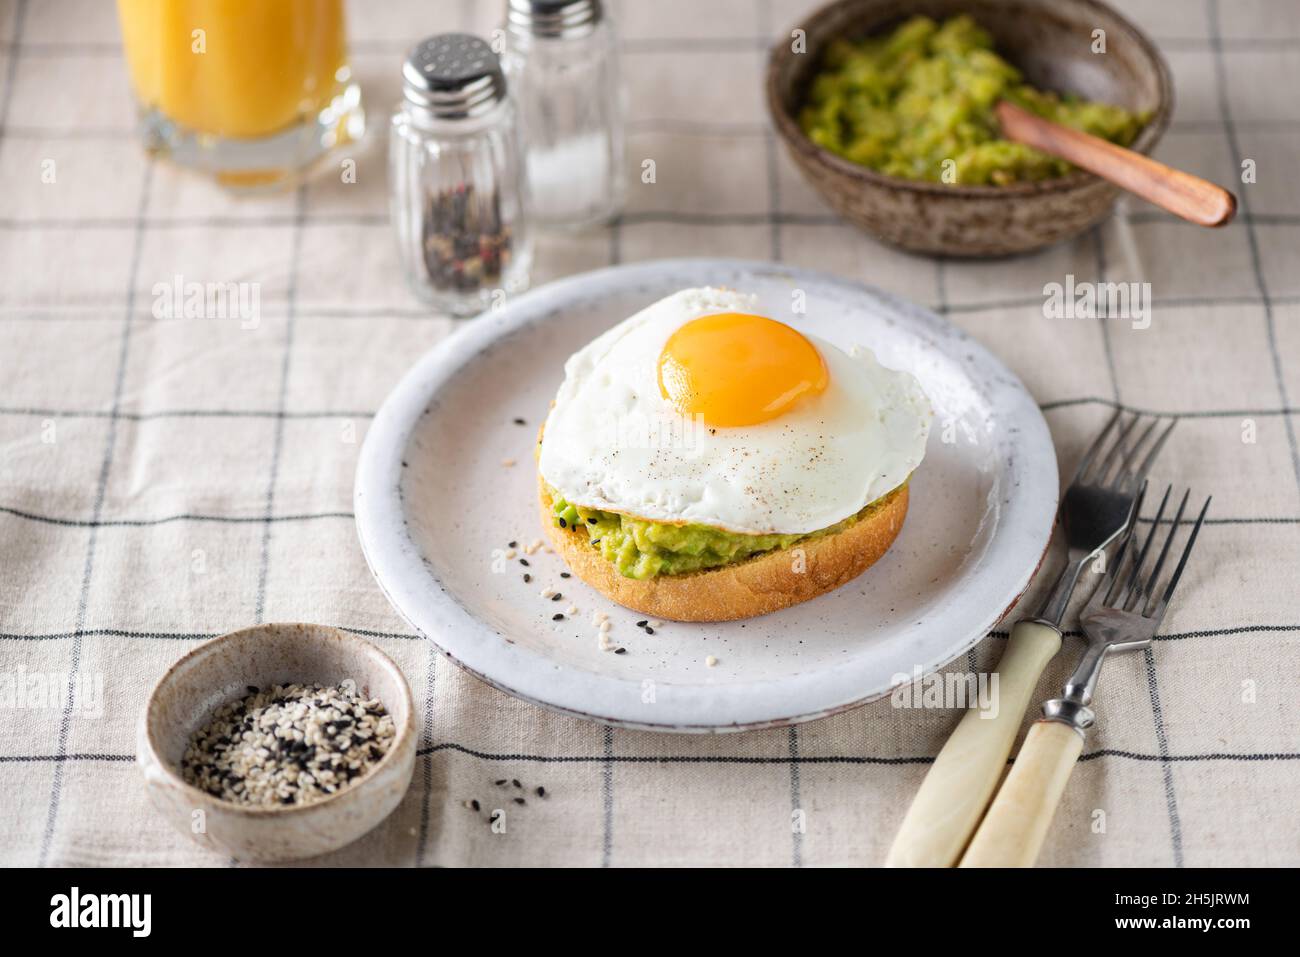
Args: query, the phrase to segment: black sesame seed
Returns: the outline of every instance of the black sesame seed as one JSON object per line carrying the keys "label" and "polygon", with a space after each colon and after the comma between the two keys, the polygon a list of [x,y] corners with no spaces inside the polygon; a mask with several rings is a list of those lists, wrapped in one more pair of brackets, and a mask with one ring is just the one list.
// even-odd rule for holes
{"label": "black sesame seed", "polygon": [[507,547],[512,548],[516,548],[519,542],[513,540],[509,542]]}
{"label": "black sesame seed", "polygon": [[562,593],[556,592],[551,598],[552,601],[559,601],[563,598]]}
{"label": "black sesame seed", "polygon": [[476,799],[471,801],[471,806],[474,811],[478,812],[481,808],[480,802]]}
{"label": "black sesame seed", "polygon": [[517,779],[512,779],[511,782],[514,787],[518,789],[522,788],[521,782]]}
{"label": "black sesame seed", "polygon": [[561,528],[567,528],[567,524],[566,520],[562,517],[558,518],[558,523]]}
{"label": "black sesame seed", "polygon": [[636,626],[640,628],[645,628],[648,624],[648,620],[641,620],[636,622]]}
{"label": "black sesame seed", "polygon": [[521,558],[520,563],[522,566],[529,567],[530,563],[525,559]]}
{"label": "black sesame seed", "polygon": [[521,426],[526,424],[526,420],[520,417],[517,417],[513,419],[514,424]]}
{"label": "black sesame seed", "polygon": [[644,630],[647,635],[651,635],[655,634],[655,630],[651,627],[647,626]]}
{"label": "black sesame seed", "polygon": [[527,583],[531,582],[531,575],[526,573],[522,577],[524,582]]}
{"label": "black sesame seed", "polygon": [[507,779],[499,779],[495,781],[494,780],[494,784],[498,786],[502,786],[507,783]]}
{"label": "black sesame seed", "polygon": [[521,797],[517,797],[512,800],[519,805],[525,805],[526,803],[525,799]]}
{"label": "black sesame seed", "polygon": [[536,795],[539,797],[545,797],[546,792],[544,786],[538,786],[535,790]]}
{"label": "black sesame seed", "polygon": [[565,616],[561,613],[558,613],[552,616],[552,621],[559,621],[564,620]]}
{"label": "black sesame seed", "polygon": [[615,649],[614,654],[621,655],[626,654],[626,648],[622,647],[618,647],[620,648]]}
{"label": "black sesame seed", "polygon": [[571,577],[571,574],[567,572],[560,572],[560,578],[567,579]]}

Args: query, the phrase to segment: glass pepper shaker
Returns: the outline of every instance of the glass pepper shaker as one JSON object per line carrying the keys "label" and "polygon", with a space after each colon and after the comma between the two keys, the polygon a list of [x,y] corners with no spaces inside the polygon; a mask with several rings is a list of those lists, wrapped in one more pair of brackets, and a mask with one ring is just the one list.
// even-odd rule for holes
{"label": "glass pepper shaker", "polygon": [[623,92],[616,34],[600,0],[508,0],[502,60],[519,112],[534,221],[547,225],[580,226],[606,221],[618,215],[623,205]]}
{"label": "glass pepper shaker", "polygon": [[446,34],[423,40],[410,51],[403,67],[403,100],[392,117],[389,148],[390,210],[403,268],[417,297],[438,309],[459,316],[475,315],[527,286],[533,243],[527,221],[526,184],[512,102],[506,95],[506,81],[498,59],[486,42],[469,34]]}

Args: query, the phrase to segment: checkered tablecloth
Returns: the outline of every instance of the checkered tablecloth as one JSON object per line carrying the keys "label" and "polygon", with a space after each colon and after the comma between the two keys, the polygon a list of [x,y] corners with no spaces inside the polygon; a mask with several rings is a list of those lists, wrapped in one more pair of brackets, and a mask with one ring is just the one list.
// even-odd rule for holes
{"label": "checkered tablecloth", "polygon": [[[103,679],[101,716],[58,704],[0,707],[0,862],[11,865],[220,864],[152,813],[133,760],[135,722],[146,694],[167,666],[206,637],[263,620],[333,623],[372,640],[401,664],[426,715],[414,786],[392,818],[329,863],[411,865],[876,865],[957,713],[892,709],[888,701],[796,728],[707,738],[612,730],[512,700],[459,671],[402,622],[369,576],[352,526],[351,485],[360,442],[378,406],[409,364],[454,327],[416,304],[401,282],[386,214],[383,116],[398,97],[400,56],[415,38],[455,28],[487,33],[499,20],[501,2],[366,2],[351,10],[352,59],[369,104],[372,136],[359,151],[355,185],[325,175],[290,193],[234,200],[201,177],[146,158],[138,144],[113,5],[105,0],[0,0],[0,676]],[[1154,648],[1109,663],[1096,705],[1100,718],[1053,826],[1041,861],[1055,865],[1300,865],[1300,419],[1300,98],[1300,6],[1290,0],[1128,0],[1122,7],[1159,42],[1176,76],[1178,109],[1157,155],[1236,190],[1242,215],[1218,232],[1187,225],[1134,200],[1094,232],[1031,257],[980,263],[935,261],[894,252],[839,222],[805,185],[771,133],[760,95],[766,45],[814,5],[804,0],[625,0],[616,4],[629,83],[629,165],[656,159],[657,184],[632,187],[627,215],[610,229],[541,239],[535,283],[620,261],[691,255],[783,260],[872,283],[938,310],[998,353],[1040,401],[1066,473],[1114,407],[1157,412],[1181,419],[1155,475],[1216,495],[1211,519]],[[1066,278],[1150,281],[1154,302],[1150,329],[1119,320],[1044,318],[1043,285]],[[197,281],[260,282],[261,323],[153,318],[151,288],[179,275]],[[488,798],[500,777],[548,790],[495,835],[462,801]],[[1074,633],[1038,688],[1039,700],[1058,689],[1081,643]],[[991,668],[1006,640],[997,630],[953,668]],[[1246,159],[1258,181],[1241,183]]]}

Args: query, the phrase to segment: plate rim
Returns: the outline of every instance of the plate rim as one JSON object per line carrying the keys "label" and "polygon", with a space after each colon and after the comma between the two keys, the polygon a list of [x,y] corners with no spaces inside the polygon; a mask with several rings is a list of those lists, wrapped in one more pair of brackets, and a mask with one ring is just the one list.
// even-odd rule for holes
{"label": "plate rim", "polygon": [[[937,671],[975,645],[1017,604],[1041,568],[1050,546],[1059,498],[1059,471],[1054,444],[1040,407],[1018,376],[969,333],[923,306],[866,283],[810,269],[769,261],[708,257],[681,257],[620,264],[571,275],[540,286],[462,325],[419,357],[390,391],[368,428],[357,462],[353,495],[355,528],[369,571],[391,605],[424,639],[458,667],[504,693],[553,711],[622,728],[674,733],[721,733],[796,725],[858,708],[890,694],[893,686],[814,709],[744,721],[648,721],[614,714],[600,714],[516,686],[515,675],[489,674],[460,650],[464,642],[447,630],[458,625],[502,646],[495,651],[508,657],[526,656],[528,665],[565,669],[582,686],[604,686],[608,691],[628,680],[577,669],[510,641],[448,594],[405,530],[400,488],[402,452],[437,392],[464,366],[501,339],[547,317],[554,309],[536,307],[552,299],[561,303],[577,290],[624,280],[623,285],[656,280],[665,272],[740,272],[830,286],[886,304],[892,313],[905,316],[947,339],[954,339],[999,373],[1000,383],[1028,409],[1036,436],[1020,433],[1016,448],[1039,441],[1046,447],[1040,465],[1050,463],[1050,510],[1039,516],[1041,546],[1004,594],[1006,606],[975,628],[952,653],[922,665],[922,675]],[[435,604],[432,617],[407,607],[415,589]],[[413,561],[427,579],[420,590],[401,585]],[[758,681],[731,686],[703,686],[714,692],[754,687]],[[384,536],[384,525],[396,522],[400,537]],[[1035,529],[1034,516],[1026,516],[1027,529]],[[777,684],[785,679],[777,678],[762,683]]]}

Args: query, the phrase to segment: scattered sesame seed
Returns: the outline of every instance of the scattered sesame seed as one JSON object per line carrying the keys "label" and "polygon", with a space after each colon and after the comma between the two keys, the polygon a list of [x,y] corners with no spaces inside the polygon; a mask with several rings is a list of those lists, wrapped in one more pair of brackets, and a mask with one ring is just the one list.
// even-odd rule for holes
{"label": "scattered sesame seed", "polygon": [[520,426],[526,425],[526,419],[519,417],[513,419],[513,424]]}
{"label": "scattered sesame seed", "polygon": [[501,465],[504,467],[512,467],[516,464],[516,460],[512,458],[506,458],[501,461]]}
{"label": "scattered sesame seed", "polygon": [[649,622],[649,626],[654,628],[658,628],[662,627],[663,622],[657,620],[653,620]]}
{"label": "scattered sesame seed", "polygon": [[513,560],[517,555],[516,551],[512,548],[507,550],[505,554],[506,560]]}
{"label": "scattered sesame seed", "polygon": [[571,574],[568,572],[560,572],[560,578],[567,579],[571,577]]}
{"label": "scattered sesame seed", "polygon": [[566,614],[572,616],[577,615],[579,611],[576,605],[570,604],[566,609]]}
{"label": "scattered sesame seed", "polygon": [[563,597],[562,593],[557,591],[550,596],[550,600],[559,602]]}
{"label": "scattered sesame seed", "polygon": [[529,583],[532,579],[530,574],[526,573],[521,577],[525,583]]}
{"label": "scattered sesame seed", "polygon": [[507,783],[507,779],[499,779],[495,781],[494,780],[494,784],[498,786],[502,786]]}
{"label": "scattered sesame seed", "polygon": [[519,560],[521,565],[526,567],[530,567],[530,564],[527,559],[522,558]]}
{"label": "scattered sesame seed", "polygon": [[538,786],[535,790],[536,795],[539,797],[545,797],[546,792],[544,786]]}
{"label": "scattered sesame seed", "polygon": [[562,517],[558,517],[558,523],[561,528],[567,528],[567,521]]}
{"label": "scattered sesame seed", "polygon": [[706,659],[705,663],[709,667],[714,667],[718,664],[718,660],[715,656],[709,655]]}
{"label": "scattered sesame seed", "polygon": [[600,621],[598,628],[601,634],[605,634],[609,632],[613,624],[608,620]]}
{"label": "scattered sesame seed", "polygon": [[521,797],[516,797],[512,799],[516,804],[521,805],[526,805],[526,800]]}
{"label": "scattered sesame seed", "polygon": [[626,648],[622,647],[617,647],[619,648],[614,649],[614,653],[618,655],[622,655],[626,653]]}
{"label": "scattered sesame seed", "polygon": [[636,626],[640,628],[644,628],[648,625],[648,620],[640,620],[636,622]]}
{"label": "scattered sesame seed", "polygon": [[558,613],[552,616],[552,621],[559,621],[564,620],[565,617],[563,613]]}
{"label": "scattered sesame seed", "polygon": [[647,635],[653,635],[656,631],[651,627],[647,626],[644,630]]}
{"label": "scattered sesame seed", "polygon": [[551,587],[547,586],[540,592],[540,596],[545,599],[549,599],[556,594],[555,590]]}
{"label": "scattered sesame seed", "polygon": [[511,783],[515,788],[520,789],[523,787],[518,779],[511,779]]}
{"label": "scattered sesame seed", "polygon": [[518,542],[515,540],[509,541],[507,547],[512,549],[518,547]]}

